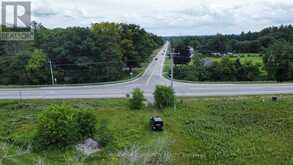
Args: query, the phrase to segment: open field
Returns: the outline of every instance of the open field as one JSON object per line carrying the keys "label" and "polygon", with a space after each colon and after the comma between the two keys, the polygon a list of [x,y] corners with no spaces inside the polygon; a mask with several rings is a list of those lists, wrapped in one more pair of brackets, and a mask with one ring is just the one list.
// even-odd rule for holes
{"label": "open field", "polygon": [[[240,62],[243,64],[247,62],[252,62],[254,64],[259,66],[259,70],[261,71],[261,77],[266,77],[267,73],[265,70],[264,65],[263,58],[260,54],[252,53],[241,53],[237,54],[234,54],[234,56],[229,56],[229,59],[235,61],[239,58],[240,58]],[[208,59],[211,59],[209,60],[220,62],[218,61],[222,60],[222,57],[208,57]]]}
{"label": "open field", "polygon": [[[100,152],[84,159],[85,164],[120,164],[123,162],[128,165],[127,159],[123,158],[117,154],[122,151],[127,152],[126,148],[140,148],[141,155],[160,150],[159,154],[166,153],[170,154],[166,164],[199,164],[293,164],[293,95],[281,95],[279,101],[275,102],[271,102],[271,96],[227,97],[185,98],[178,99],[177,109],[175,112],[171,109],[157,110],[153,107],[148,107],[140,111],[132,111],[128,109],[127,101],[123,99],[93,100],[34,100],[20,101],[14,100],[0,101],[0,160],[5,164],[32,164],[37,162],[41,162],[52,165],[67,164],[72,164],[79,157],[74,148],[69,148],[63,151],[47,151],[35,153],[31,151],[21,152],[17,146],[24,146],[31,144],[36,128],[36,124],[37,116],[50,105],[55,104],[68,104],[76,109],[91,110],[95,112],[98,123],[107,121],[109,128],[109,133],[113,137],[110,143]],[[165,128],[164,132],[151,132],[148,125],[148,121],[151,115],[161,115],[165,122]]]}
{"label": "open field", "polygon": [[[240,57],[241,64],[242,63],[248,62],[250,61],[255,64],[259,64],[263,66],[263,60],[262,56],[259,55],[261,54],[247,53],[243,53],[239,54],[234,54],[235,56],[228,57],[232,60],[235,60],[239,57],[236,57],[236,55]],[[208,57],[208,59],[210,59],[214,61],[219,61],[223,58],[221,57]]]}

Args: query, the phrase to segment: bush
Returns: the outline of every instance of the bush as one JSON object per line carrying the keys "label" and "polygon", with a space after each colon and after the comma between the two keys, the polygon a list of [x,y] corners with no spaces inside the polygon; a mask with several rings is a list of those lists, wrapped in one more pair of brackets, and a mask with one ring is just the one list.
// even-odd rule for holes
{"label": "bush", "polygon": [[175,98],[175,94],[173,89],[171,87],[161,86],[156,86],[156,89],[154,93],[155,102],[156,106],[158,106],[160,108],[170,107],[174,105]]}
{"label": "bush", "polygon": [[62,148],[65,146],[72,144],[77,141],[79,136],[75,136],[78,134],[73,118],[72,120],[72,111],[67,108],[69,107],[63,106],[52,106],[47,110],[40,115],[38,122],[38,130],[37,135],[35,138],[39,147],[44,148],[51,148],[53,147]]}
{"label": "bush", "polygon": [[76,143],[84,138],[92,136],[95,132],[95,128],[96,122],[95,115],[89,112],[75,111],[69,107],[62,105],[60,106],[52,106],[52,107],[40,114],[38,121],[37,133],[34,139],[35,146],[34,147],[38,149],[63,148],[69,145],[75,144]]}
{"label": "bush", "polygon": [[96,132],[96,126],[97,122],[96,117],[94,113],[89,111],[77,111],[75,114],[75,120],[78,126],[78,132],[80,136],[81,139],[92,137],[93,137]]}
{"label": "bush", "polygon": [[144,107],[144,103],[143,102],[145,101],[145,97],[144,96],[143,91],[137,88],[130,94],[132,94],[131,98],[129,100],[129,105],[130,109],[136,110],[141,109]]}

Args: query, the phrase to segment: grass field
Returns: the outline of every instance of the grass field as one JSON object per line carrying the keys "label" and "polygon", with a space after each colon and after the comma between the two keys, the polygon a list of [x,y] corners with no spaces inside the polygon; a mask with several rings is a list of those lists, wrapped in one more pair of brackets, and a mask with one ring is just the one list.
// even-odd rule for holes
{"label": "grass field", "polygon": [[[255,64],[261,64],[259,65],[263,66],[263,60],[262,56],[258,55],[260,54],[246,53],[243,53],[239,54],[234,54],[240,57],[241,64],[242,63],[248,62],[250,61]],[[223,58],[221,57],[208,57],[208,59],[210,59],[214,61],[218,61],[218,62]],[[230,57],[228,57],[232,60],[235,60],[239,57],[232,56]]]}
{"label": "grass field", "polygon": [[168,56],[165,58],[165,61],[163,71],[163,75],[164,77],[168,77],[168,74],[170,70],[171,60]]}
{"label": "grass field", "polygon": [[[178,99],[177,110],[167,109],[160,111],[153,107],[149,107],[139,111],[132,111],[128,109],[127,100],[121,99],[95,100],[54,100],[0,101],[0,163],[11,165],[17,164],[28,165],[40,163],[52,165],[75,164],[77,160],[83,160],[85,164],[130,164],[129,160],[141,164],[139,155],[135,160],[125,157],[125,153],[131,154],[144,155],[156,153],[169,155],[160,164],[173,164],[177,165],[202,164],[293,164],[293,95],[281,95],[278,102],[271,102],[271,96],[229,97],[186,98]],[[62,151],[47,151],[36,153],[19,146],[30,143],[36,130],[36,122],[38,114],[53,104],[68,104],[77,109],[91,110],[95,112],[98,123],[107,120],[109,124],[110,134],[114,135],[111,144],[107,146],[100,152],[89,157],[83,157],[78,154],[73,147]],[[165,122],[165,130],[161,132],[151,132],[148,124],[149,118],[153,115],[161,115]]]}

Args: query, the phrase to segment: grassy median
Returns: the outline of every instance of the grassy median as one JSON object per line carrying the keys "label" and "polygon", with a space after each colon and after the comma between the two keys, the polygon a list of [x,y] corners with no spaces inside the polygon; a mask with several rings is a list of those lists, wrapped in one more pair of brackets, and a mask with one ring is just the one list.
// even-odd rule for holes
{"label": "grassy median", "polygon": [[[50,105],[55,104],[67,104],[76,109],[94,111],[98,122],[107,122],[112,139],[109,145],[105,147],[102,151],[83,159],[84,164],[118,164],[122,162],[128,165],[127,158],[122,158],[120,153],[134,147],[141,149],[140,154],[146,154],[153,150],[159,150],[156,148],[159,144],[163,152],[168,154],[168,161],[164,164],[293,164],[293,95],[280,95],[278,102],[273,102],[269,96],[225,97],[185,98],[178,99],[177,110],[170,109],[158,110],[153,107],[148,107],[143,110],[137,111],[129,110],[126,99],[113,99],[97,100],[93,99],[81,100],[29,100],[25,101],[15,100],[0,101],[0,161],[4,164],[31,164],[36,163],[53,164],[70,164],[80,157],[72,146],[64,150],[55,150],[35,152],[28,149],[32,143],[36,128],[37,116]],[[148,124],[149,118],[154,115],[160,115],[165,122],[165,128],[163,132],[151,132]],[[148,150],[143,150],[147,146]]]}

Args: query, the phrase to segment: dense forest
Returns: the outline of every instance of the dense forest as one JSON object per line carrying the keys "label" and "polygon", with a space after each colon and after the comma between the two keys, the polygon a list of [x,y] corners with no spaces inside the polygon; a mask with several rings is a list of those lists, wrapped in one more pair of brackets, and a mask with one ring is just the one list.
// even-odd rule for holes
{"label": "dense forest", "polygon": [[0,85],[15,84],[21,85],[28,84],[51,84],[50,66],[48,62],[51,62],[54,75],[57,82],[62,84],[69,83],[93,83],[119,80],[123,78],[123,75],[131,73],[133,68],[140,67],[140,65],[148,60],[154,50],[158,48],[163,44],[163,40],[159,37],[153,34],[147,32],[142,28],[136,25],[130,24],[102,23],[98,23],[94,24],[90,27],[76,27],[49,29],[40,24],[34,23],[33,28],[35,37],[33,41],[0,41]]}
{"label": "dense forest", "polygon": [[[195,58],[194,56],[192,62],[187,65],[176,65],[174,71],[175,78],[180,79],[194,81],[248,81],[265,80],[288,81],[293,81],[293,28],[292,24],[287,26],[273,27],[266,28],[259,32],[254,32],[242,33],[239,35],[225,35],[219,34],[212,36],[197,36],[175,37],[166,37],[165,40],[170,40],[173,47],[191,46],[195,51]],[[234,53],[259,53],[258,58],[262,58],[263,64],[261,66],[253,61],[248,61],[244,63],[239,62],[241,58],[239,55],[237,60],[232,60],[227,56],[231,55],[235,57]],[[206,56],[213,56],[215,53],[221,55],[227,55],[219,61],[215,61],[210,65],[206,65]]]}

